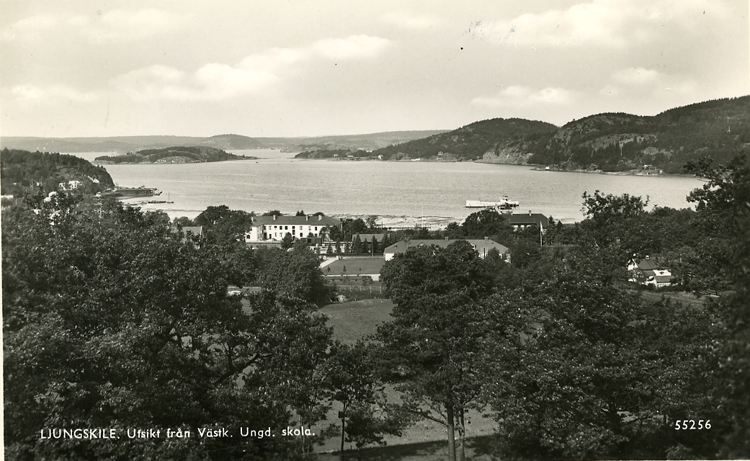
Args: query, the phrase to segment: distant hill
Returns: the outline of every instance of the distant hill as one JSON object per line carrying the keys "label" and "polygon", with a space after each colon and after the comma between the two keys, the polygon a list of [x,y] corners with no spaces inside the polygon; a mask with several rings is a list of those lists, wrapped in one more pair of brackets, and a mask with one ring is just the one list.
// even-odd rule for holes
{"label": "distant hill", "polygon": [[240,156],[228,153],[223,150],[211,147],[199,146],[180,146],[155,149],[146,149],[117,156],[103,156],[95,158],[95,162],[103,164],[142,163],[194,163],[213,162],[248,159],[253,157]]}
{"label": "distant hill", "polygon": [[[252,138],[231,133],[212,137],[142,136],[99,138],[40,138],[0,137],[0,146],[19,149],[68,152],[133,152],[140,149],[155,150],[185,146],[209,147],[223,150],[280,149],[289,152],[301,152],[299,158],[381,158],[385,160],[417,159],[539,165],[553,170],[635,171],[681,173],[685,163],[708,155],[718,161],[726,161],[739,151],[747,149],[750,142],[750,96],[713,100],[671,109],[655,116],[641,116],[623,113],[602,113],[571,121],[560,128],[548,123],[515,118],[478,121],[452,131],[405,131],[336,136],[281,138],[266,137]],[[107,161],[117,162],[138,160],[131,155],[110,157]],[[194,161],[201,160],[187,155],[171,155]]]}
{"label": "distant hill", "polygon": [[136,136],[102,137],[51,138],[35,137],[14,137],[2,136],[0,140],[0,146],[4,148],[36,151],[78,153],[89,152],[118,152],[122,153],[147,148],[155,148],[185,145],[196,145],[208,138],[176,136]]}
{"label": "distant hill", "polygon": [[62,184],[65,188],[78,190],[88,193],[100,192],[114,187],[114,183],[110,175],[103,167],[95,166],[83,159],[70,155],[3,149],[0,153],[0,161],[2,173],[0,180],[3,195],[13,195],[20,198],[40,185],[46,192],[55,191]]}
{"label": "distant hill", "polygon": [[226,150],[235,149],[239,150],[265,148],[263,143],[253,138],[232,134],[224,134],[206,138],[202,137],[170,136],[134,136],[82,138],[48,138],[26,137],[0,137],[0,145],[3,147],[30,150],[79,153],[84,152],[118,152],[122,153],[144,149],[156,149],[165,147],[186,146],[206,146]]}
{"label": "distant hill", "polygon": [[479,160],[496,161],[501,158],[502,163],[526,163],[529,149],[541,140],[545,140],[559,128],[554,125],[544,122],[514,118],[508,119],[497,118],[473,123],[452,131],[438,134],[425,138],[386,147],[372,152],[371,156],[381,156],[386,160],[413,159],[417,158],[451,160]]}
{"label": "distant hill", "polygon": [[289,138],[256,138],[271,148],[278,148],[288,152],[303,151],[335,150],[354,151],[363,150],[370,151],[392,145],[423,138],[446,132],[448,130],[423,130],[421,131],[400,131],[353,135]]}
{"label": "distant hill", "polygon": [[736,98],[715,100],[672,109],[651,117],[646,117],[620,113],[610,113],[594,115],[570,122],[562,127],[544,143],[536,143],[527,163],[552,166],[556,169],[582,169],[612,171],[637,170],[662,170],[667,173],[681,173],[686,162],[709,156],[719,162],[727,161],[740,151],[747,149],[750,142],[750,96]]}
{"label": "distant hill", "polygon": [[225,150],[245,150],[267,148],[262,142],[257,139],[234,134],[223,134],[206,138],[200,141],[197,145],[212,147]]}
{"label": "distant hill", "polygon": [[0,148],[19,149],[35,151],[81,153],[86,152],[112,152],[123,153],[146,149],[183,146],[205,146],[225,150],[280,149],[289,152],[297,152],[307,150],[326,149],[371,150],[444,132],[444,130],[432,130],[428,131],[403,131],[353,135],[285,138],[281,137],[267,137],[255,138],[234,134],[225,134],[208,137],[166,136],[137,136],[54,138],[0,136]]}
{"label": "distant hill", "polygon": [[[519,119],[492,119],[473,123],[452,131],[375,150],[367,154],[360,152],[350,152],[355,157],[369,156],[390,160],[418,159],[452,161],[479,161],[493,163],[541,165],[556,170],[633,171],[681,173],[686,163],[708,155],[719,162],[726,161],[750,145],[750,96],[714,100],[671,109],[655,116],[640,116],[623,113],[607,113],[594,115],[570,122],[559,128],[549,123]],[[324,158],[340,152],[326,149],[299,154],[308,158]]]}

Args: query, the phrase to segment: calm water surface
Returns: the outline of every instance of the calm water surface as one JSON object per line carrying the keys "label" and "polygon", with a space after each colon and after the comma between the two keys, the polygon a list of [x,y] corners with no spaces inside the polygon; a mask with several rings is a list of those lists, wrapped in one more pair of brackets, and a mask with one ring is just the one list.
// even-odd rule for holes
{"label": "calm water surface", "polygon": [[[308,213],[320,211],[330,215],[375,215],[393,217],[424,217],[430,222],[461,221],[474,210],[464,208],[466,200],[494,200],[504,195],[521,203],[516,212],[538,212],[568,222],[582,219],[582,192],[599,190],[605,193],[649,196],[649,204],[682,209],[689,206],[685,198],[690,191],[703,185],[697,178],[618,175],[536,171],[527,166],[500,165],[467,163],[298,160],[292,158],[294,154],[268,150],[234,152],[263,158],[252,160],[197,164],[137,165],[105,165],[117,185],[157,187],[162,193],[158,200],[171,200],[172,204],[144,204],[143,209],[164,209],[171,217],[182,216],[194,217],[208,206],[224,204],[233,209],[260,212],[276,209],[286,212],[304,211]],[[90,160],[102,153],[76,154]]]}

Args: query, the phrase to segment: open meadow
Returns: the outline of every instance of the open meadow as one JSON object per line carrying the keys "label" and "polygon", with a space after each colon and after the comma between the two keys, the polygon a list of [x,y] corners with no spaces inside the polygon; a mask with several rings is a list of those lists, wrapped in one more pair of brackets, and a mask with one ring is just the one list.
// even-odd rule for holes
{"label": "open meadow", "polygon": [[334,330],[334,338],[346,344],[353,344],[360,339],[375,333],[378,325],[391,320],[390,314],[393,308],[393,303],[388,299],[368,299],[364,300],[333,304],[324,307],[319,311],[328,317],[328,323]]}
{"label": "open meadow", "polygon": [[[447,459],[446,428],[437,423],[427,420],[421,420],[414,424],[400,437],[386,436],[386,447],[372,447],[361,450],[359,459],[355,450],[347,454],[348,459],[408,461]],[[394,305],[390,299],[367,299],[363,300],[332,304],[322,308],[318,311],[328,316],[328,323],[334,330],[333,335],[335,339],[347,344],[352,344],[362,338],[376,333],[378,325],[391,320],[391,313]],[[482,417],[475,409],[467,413],[467,456],[471,459],[490,460],[487,448],[488,436],[494,432],[496,424],[492,420]],[[332,437],[317,449],[320,460],[339,459],[338,451],[340,442],[340,437]],[[340,406],[337,402],[328,413],[327,420],[322,426],[339,422],[337,416]],[[385,391],[389,401],[398,401],[399,397],[392,387],[387,386]],[[346,444],[346,450],[354,450],[354,445]]]}

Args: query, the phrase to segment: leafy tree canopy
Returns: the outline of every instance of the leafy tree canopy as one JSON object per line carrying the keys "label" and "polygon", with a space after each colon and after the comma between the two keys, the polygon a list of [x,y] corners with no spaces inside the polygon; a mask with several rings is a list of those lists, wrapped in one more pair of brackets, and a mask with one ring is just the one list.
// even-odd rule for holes
{"label": "leafy tree canopy", "polygon": [[[251,421],[259,427],[284,427],[292,423],[291,414],[308,425],[320,418],[320,391],[315,371],[324,359],[331,333],[322,317],[314,313],[315,306],[268,292],[250,298],[244,312],[239,298],[226,295],[231,276],[217,247],[200,247],[187,242],[170,229],[168,217],[159,213],[144,213],[107,199],[100,203],[89,199],[77,204],[60,201],[35,213],[21,206],[2,211],[5,435],[6,453],[10,458],[37,459],[225,459],[235,457],[290,457],[303,451],[292,439],[272,444],[254,439],[193,438],[170,442],[164,437],[145,440],[128,439],[124,434],[128,428],[181,429],[196,432],[198,428],[222,426],[232,430]],[[39,439],[40,428],[115,428],[122,437],[118,440]]]}

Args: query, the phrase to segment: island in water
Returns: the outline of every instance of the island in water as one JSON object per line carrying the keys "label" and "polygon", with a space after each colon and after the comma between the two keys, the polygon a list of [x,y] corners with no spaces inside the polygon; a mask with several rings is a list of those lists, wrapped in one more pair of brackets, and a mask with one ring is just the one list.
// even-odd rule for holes
{"label": "island in water", "polygon": [[154,164],[200,163],[225,161],[234,160],[244,160],[255,159],[256,157],[232,154],[220,149],[206,146],[178,146],[153,149],[145,149],[134,152],[129,152],[123,155],[96,157],[94,161],[99,164],[139,164],[143,163]]}

